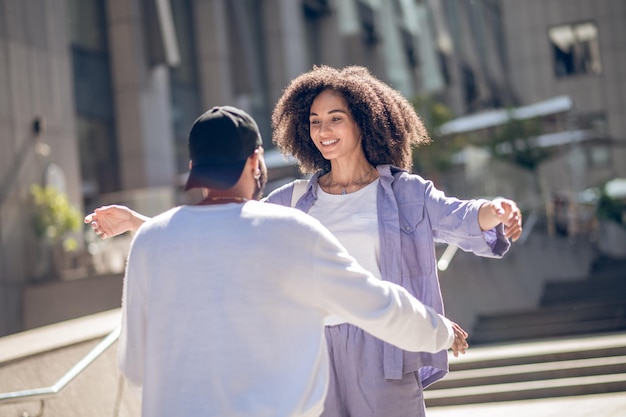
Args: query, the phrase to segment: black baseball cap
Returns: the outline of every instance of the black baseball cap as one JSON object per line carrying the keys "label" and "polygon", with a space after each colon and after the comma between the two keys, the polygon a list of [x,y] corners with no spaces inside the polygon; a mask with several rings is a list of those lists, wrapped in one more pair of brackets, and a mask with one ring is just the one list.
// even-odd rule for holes
{"label": "black baseball cap", "polygon": [[240,178],[247,159],[262,142],[261,134],[254,119],[243,110],[229,106],[216,106],[207,111],[196,120],[190,131],[188,145],[190,158],[192,166],[184,190],[195,188],[207,188],[228,189],[235,185]]}

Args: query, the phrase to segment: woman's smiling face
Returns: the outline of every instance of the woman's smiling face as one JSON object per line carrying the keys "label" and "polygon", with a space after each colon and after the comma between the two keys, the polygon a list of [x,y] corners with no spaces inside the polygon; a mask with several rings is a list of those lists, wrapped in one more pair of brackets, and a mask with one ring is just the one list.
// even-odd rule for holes
{"label": "woman's smiling face", "polygon": [[320,151],[325,159],[330,160],[343,157],[351,157],[355,152],[362,154],[363,152],[360,141],[360,131],[349,110],[345,99],[339,94],[331,90],[323,90],[314,100],[310,109],[309,120],[310,136],[318,150]]}

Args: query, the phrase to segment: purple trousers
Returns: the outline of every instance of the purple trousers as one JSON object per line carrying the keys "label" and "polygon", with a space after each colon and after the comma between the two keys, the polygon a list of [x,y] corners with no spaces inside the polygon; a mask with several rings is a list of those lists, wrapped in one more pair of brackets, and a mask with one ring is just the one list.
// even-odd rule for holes
{"label": "purple trousers", "polygon": [[329,354],[330,372],[329,387],[322,417],[425,417],[425,407],[422,388],[417,372],[408,372],[399,380],[388,380],[383,377],[383,342],[349,323],[332,326],[327,326],[325,331]]}

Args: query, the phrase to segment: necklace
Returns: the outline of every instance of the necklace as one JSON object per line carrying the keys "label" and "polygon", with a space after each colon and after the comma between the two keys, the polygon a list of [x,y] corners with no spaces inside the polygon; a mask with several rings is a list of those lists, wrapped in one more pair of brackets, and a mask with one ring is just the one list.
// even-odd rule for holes
{"label": "necklace", "polygon": [[329,191],[333,186],[337,185],[340,189],[340,194],[345,196],[348,192],[348,188],[355,185],[359,185],[361,186],[369,184],[372,172],[375,169],[370,164],[370,169],[358,179],[345,185],[340,184],[335,182],[332,174],[332,170],[330,171],[329,176],[330,182],[329,187]]}
{"label": "necklace", "polygon": [[216,196],[214,197],[207,197],[202,200],[199,204],[203,205],[210,204],[213,202],[223,201],[224,202],[243,203],[249,200],[246,198],[234,196]]}

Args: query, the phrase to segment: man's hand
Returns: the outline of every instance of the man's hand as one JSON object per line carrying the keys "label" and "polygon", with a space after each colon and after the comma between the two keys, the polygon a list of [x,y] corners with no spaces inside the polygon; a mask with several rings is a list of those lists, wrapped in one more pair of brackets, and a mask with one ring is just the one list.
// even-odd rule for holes
{"label": "man's hand", "polygon": [[466,349],[470,348],[467,342],[468,333],[457,324],[452,321],[452,325],[454,332],[455,337],[453,344],[451,348],[453,353],[455,357],[459,357],[459,353],[465,354]]}
{"label": "man's hand", "polygon": [[119,235],[127,231],[136,231],[148,218],[139,214],[124,206],[114,205],[101,207],[94,210],[94,212],[86,216],[83,221],[87,224],[90,224],[95,233],[103,239]]}

